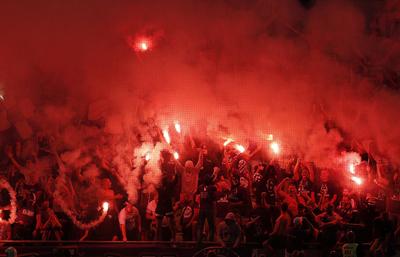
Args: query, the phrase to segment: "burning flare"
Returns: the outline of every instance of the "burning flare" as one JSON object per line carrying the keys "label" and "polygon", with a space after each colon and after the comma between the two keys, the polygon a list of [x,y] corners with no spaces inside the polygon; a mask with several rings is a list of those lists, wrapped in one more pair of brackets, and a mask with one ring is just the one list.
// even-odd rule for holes
{"label": "burning flare", "polygon": [[107,202],[103,202],[102,207],[104,212],[107,212],[109,209],[109,203]]}
{"label": "burning flare", "polygon": [[174,152],[173,155],[176,160],[180,159],[179,158],[179,153],[178,152]]}
{"label": "burning flare", "polygon": [[353,176],[352,175],[351,180],[357,184],[357,185],[361,185],[363,182],[363,180],[359,177]]}
{"label": "burning flare", "polygon": [[237,150],[241,153],[245,152],[245,147],[239,144],[236,144],[235,147],[236,151]]}
{"label": "burning flare", "polygon": [[149,161],[151,158],[151,154],[149,151],[147,154],[146,152],[145,159],[147,161]]}
{"label": "burning flare", "polygon": [[272,142],[270,145],[270,147],[274,154],[279,154],[280,152],[280,145],[276,142]]}
{"label": "burning flare", "polygon": [[229,138],[223,143],[224,147],[225,147],[231,143],[232,142],[234,142],[234,140],[230,138]]}
{"label": "burning flare", "polygon": [[351,174],[355,174],[355,165],[352,163],[350,163],[348,167],[349,171]]}
{"label": "burning flare", "polygon": [[169,144],[171,143],[171,139],[168,131],[168,127],[167,129],[165,129],[162,131],[163,135],[164,138],[167,143]]}
{"label": "burning flare", "polygon": [[179,133],[181,133],[181,124],[180,126],[179,122],[175,122],[175,130]]}

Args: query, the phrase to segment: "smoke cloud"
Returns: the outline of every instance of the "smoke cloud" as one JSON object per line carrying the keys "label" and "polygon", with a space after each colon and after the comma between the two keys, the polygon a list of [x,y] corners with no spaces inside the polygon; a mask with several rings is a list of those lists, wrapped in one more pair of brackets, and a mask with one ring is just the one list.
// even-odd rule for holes
{"label": "smoke cloud", "polygon": [[[280,141],[286,154],[297,154],[324,167],[334,166],[341,154],[338,145],[353,146],[354,141],[375,156],[383,156],[400,165],[400,126],[398,116],[400,98],[398,90],[387,86],[371,72],[371,67],[376,67],[378,75],[384,73],[384,67],[399,67],[399,47],[391,37],[380,37],[373,33],[371,25],[380,8],[368,6],[357,1],[339,0],[317,1],[312,8],[305,9],[295,0],[209,1],[90,1],[1,1],[0,6],[0,84],[3,97],[0,129],[12,123],[24,140],[37,131],[43,131],[56,136],[58,149],[64,151],[66,160],[81,161],[96,145],[103,144],[113,149],[106,154],[112,163],[119,168],[119,176],[128,188],[139,187],[137,166],[133,174],[131,164],[123,157],[128,154],[138,156],[150,149],[161,150],[161,146],[146,145],[134,150],[142,142],[151,144],[152,136],[148,125],[152,122],[163,128],[178,120],[186,131],[195,131],[198,136],[207,134],[221,145],[228,136],[243,144],[250,140],[266,145],[265,135],[272,134]],[[141,37],[150,38],[152,48],[145,52],[135,51],[132,42]],[[100,129],[81,125],[89,121],[105,127],[106,135]],[[159,174],[155,168],[145,178],[150,184]],[[156,168],[157,156],[150,160]],[[136,133],[141,133],[141,141],[136,138]],[[133,191],[129,198],[137,199]]]}

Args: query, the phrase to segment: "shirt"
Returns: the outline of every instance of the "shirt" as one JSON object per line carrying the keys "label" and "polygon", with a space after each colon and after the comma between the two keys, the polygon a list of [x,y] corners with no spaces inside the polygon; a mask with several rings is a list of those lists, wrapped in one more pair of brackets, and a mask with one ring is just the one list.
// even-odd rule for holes
{"label": "shirt", "polygon": [[227,225],[225,221],[222,221],[218,226],[218,235],[221,239],[221,240],[227,244],[234,244],[238,237],[240,237],[241,231],[239,226],[235,223],[229,226]]}
{"label": "shirt", "polygon": [[126,226],[126,230],[133,230],[136,228],[137,228],[136,220],[139,214],[137,208],[132,206],[132,212],[128,212],[126,211],[126,207],[121,210],[118,217],[120,225],[124,225]]}
{"label": "shirt", "polygon": [[216,200],[216,194],[217,190],[216,186],[212,185],[202,185],[198,188],[198,192],[200,195],[200,209],[204,210],[207,209],[212,208]]}
{"label": "shirt", "polygon": [[181,193],[192,194],[194,194],[196,191],[198,183],[199,177],[199,169],[195,167],[191,168],[184,168],[184,169],[182,173],[182,178]]}
{"label": "shirt", "polygon": [[357,250],[358,244],[356,243],[347,243],[342,246],[342,253],[343,257],[357,257]]}

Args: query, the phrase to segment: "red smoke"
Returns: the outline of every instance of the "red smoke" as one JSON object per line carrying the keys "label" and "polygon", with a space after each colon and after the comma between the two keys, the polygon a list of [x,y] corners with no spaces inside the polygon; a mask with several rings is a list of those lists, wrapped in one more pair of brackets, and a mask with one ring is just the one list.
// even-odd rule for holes
{"label": "red smoke", "polygon": [[[8,122],[18,125],[22,133],[30,134],[30,129],[49,131],[63,138],[58,144],[68,150],[85,145],[85,137],[99,137],[100,131],[77,128],[71,125],[77,119],[103,120],[108,133],[128,137],[130,129],[150,117],[162,128],[179,120],[184,127],[196,125],[197,134],[206,133],[223,142],[224,138],[232,137],[240,143],[250,139],[259,139],[261,135],[272,134],[284,145],[286,151],[298,153],[326,167],[337,154],[337,144],[350,138],[360,142],[364,149],[389,158],[395,163],[400,164],[400,132],[398,128],[399,93],[370,78],[363,70],[365,60],[379,67],[399,67],[399,48],[392,38],[375,36],[369,27],[380,9],[353,1],[316,1],[316,5],[307,11],[297,1],[158,1],[147,2],[125,1],[111,2],[94,1],[51,1],[29,2],[4,1],[0,2],[0,88],[6,99],[4,107],[9,113]],[[131,36],[134,44],[143,43],[138,35],[157,40],[148,42],[149,53],[138,59],[125,40]],[[346,133],[340,133],[334,129],[327,133],[324,124],[328,119]],[[207,124],[203,130],[197,125],[205,120]]]}

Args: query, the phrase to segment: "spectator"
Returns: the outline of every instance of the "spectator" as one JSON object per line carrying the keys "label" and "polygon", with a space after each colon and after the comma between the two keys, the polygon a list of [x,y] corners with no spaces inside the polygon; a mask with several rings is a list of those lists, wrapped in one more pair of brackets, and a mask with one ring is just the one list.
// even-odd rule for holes
{"label": "spectator", "polygon": [[173,162],[171,154],[168,152],[162,152],[162,159],[161,168],[163,175],[161,182],[161,184],[157,190],[158,194],[158,200],[156,209],[157,225],[157,239],[160,240],[162,239],[162,228],[163,218],[166,217],[168,221],[170,231],[171,231],[172,240],[175,240],[175,228],[173,214],[174,216],[173,207],[173,198],[177,183],[177,177],[175,173],[175,163]]}
{"label": "spectator", "polygon": [[325,169],[322,169],[320,175],[320,182],[316,184],[315,184],[312,194],[311,192],[311,197],[314,203],[316,203],[318,208],[319,212],[323,212],[327,207],[330,204],[334,206],[337,198],[337,189],[335,185],[330,179],[329,175],[329,171]]}
{"label": "spectator", "polygon": [[204,230],[204,226],[206,219],[208,224],[209,230],[209,240],[214,242],[215,227],[216,205],[216,193],[217,189],[213,182],[213,176],[206,176],[204,180],[204,184],[200,185],[196,194],[200,194],[200,206],[198,223],[197,236],[198,243],[201,243],[202,239],[202,234]]}
{"label": "spectator", "polygon": [[289,227],[291,224],[291,219],[290,215],[288,211],[288,205],[285,201],[281,206],[281,213],[277,220],[276,219],[275,224],[273,230],[270,234],[268,240],[264,242],[264,246],[265,246],[267,251],[271,254],[273,254],[276,250],[280,249],[284,249],[286,245],[287,237],[289,231]]}
{"label": "spectator", "polygon": [[7,222],[4,221],[5,216],[3,211],[1,209],[0,212],[0,240],[11,240],[11,225]]}
{"label": "spectator", "polygon": [[306,254],[304,253],[305,247],[305,243],[315,236],[317,230],[313,226],[306,218],[302,217],[297,217],[293,219],[293,227],[289,229],[288,236],[288,240],[289,242],[286,246],[285,252],[285,256],[296,257],[303,256]]}
{"label": "spectator", "polygon": [[217,237],[218,241],[221,246],[221,247],[236,248],[239,246],[241,235],[241,231],[240,227],[236,222],[234,213],[230,212],[226,215],[225,219],[218,224],[217,233]]}
{"label": "spectator", "polygon": [[355,235],[353,231],[348,231],[346,234],[346,242],[343,244],[342,249],[342,256],[345,257],[355,257],[360,256],[361,250],[358,243],[356,243],[355,239]]}
{"label": "spectator", "polygon": [[348,222],[350,222],[351,221],[353,216],[353,212],[356,211],[356,204],[355,200],[351,197],[349,190],[350,189],[344,188],[342,192],[342,195],[339,200],[339,204],[337,208],[338,213]]}
{"label": "spectator", "polygon": [[181,182],[181,189],[180,191],[181,195],[181,199],[191,200],[196,192],[199,180],[199,176],[200,168],[202,167],[203,163],[203,153],[201,150],[199,154],[198,160],[195,166],[194,166],[193,162],[189,160],[185,162],[185,166],[182,166],[178,160],[176,162],[178,166],[178,170],[180,170]]}
{"label": "spectator", "polygon": [[35,212],[36,204],[35,195],[27,190],[22,188],[20,192],[21,192],[17,199],[18,200],[17,207],[17,215],[15,223],[12,226],[13,240],[23,240],[23,239],[27,240],[32,239],[32,234],[34,230],[35,222]]}
{"label": "spectator", "polygon": [[326,209],[326,211],[316,216],[316,221],[320,228],[321,232],[319,237],[323,253],[327,255],[329,251],[333,249],[337,241],[337,236],[339,228],[339,224],[342,220],[341,216],[334,212],[334,208],[333,205],[329,204]]}
{"label": "spectator", "polygon": [[155,213],[158,203],[158,194],[156,193],[153,200],[149,202],[146,208],[146,216],[147,224],[149,225],[148,230],[148,238],[151,239],[155,239],[155,237],[157,232],[157,228],[156,211]]}
{"label": "spectator", "polygon": [[140,239],[141,229],[141,218],[138,210],[133,204],[128,201],[127,201],[124,208],[120,211],[118,218],[120,226],[122,238],[123,241],[135,241]]}
{"label": "spectator", "polygon": [[237,174],[232,177],[232,187],[229,196],[228,195],[229,205],[230,211],[234,211],[238,212],[242,215],[244,215],[248,214],[251,208],[251,201],[249,193],[249,191],[241,185],[240,184],[240,178]]}
{"label": "spectator", "polygon": [[61,240],[62,234],[62,226],[60,222],[52,209],[50,208],[48,200],[45,200],[42,204],[36,215],[36,225],[33,234],[34,239],[38,237],[42,240]]}

